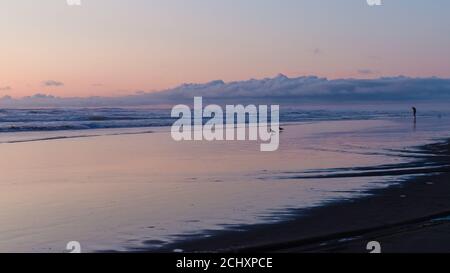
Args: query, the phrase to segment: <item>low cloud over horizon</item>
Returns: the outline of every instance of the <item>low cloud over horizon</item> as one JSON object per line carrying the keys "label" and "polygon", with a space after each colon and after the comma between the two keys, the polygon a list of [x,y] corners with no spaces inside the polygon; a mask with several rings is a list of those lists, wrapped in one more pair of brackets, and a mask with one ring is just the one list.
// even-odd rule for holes
{"label": "low cloud over horizon", "polygon": [[[0,107],[71,107],[120,106],[135,106],[186,103],[192,102],[193,96],[201,96],[210,102],[219,103],[256,103],[265,102],[285,104],[299,104],[311,102],[320,103],[374,102],[433,101],[439,102],[443,99],[450,100],[450,79],[432,77],[428,78],[394,77],[387,77],[372,79],[335,79],[331,80],[314,76],[290,78],[281,74],[273,78],[255,79],[225,83],[221,80],[212,81],[208,83],[198,84],[183,84],[177,87],[157,92],[138,92],[134,95],[130,95],[118,97],[78,97],[66,98],[43,94],[19,98],[13,98],[7,95],[0,99]],[[48,82],[51,86],[59,86],[64,84],[56,81]]]}
{"label": "low cloud over horizon", "polygon": [[59,87],[64,86],[64,83],[59,81],[52,80],[48,80],[43,82],[43,85],[47,87]]}

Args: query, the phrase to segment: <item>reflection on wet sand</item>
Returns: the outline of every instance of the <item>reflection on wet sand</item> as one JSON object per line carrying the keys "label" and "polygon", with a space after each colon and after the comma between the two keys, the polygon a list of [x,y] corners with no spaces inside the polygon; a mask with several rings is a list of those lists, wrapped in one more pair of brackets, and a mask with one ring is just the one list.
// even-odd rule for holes
{"label": "reflection on wet sand", "polygon": [[[420,157],[421,151],[407,148],[428,142],[431,138],[443,136],[445,122],[429,121],[414,134],[405,120],[388,121],[374,120],[370,121],[352,121],[318,122],[283,125],[280,150],[272,153],[259,153],[258,143],[240,142],[173,142],[168,131],[158,129],[153,133],[119,135],[120,131],[112,135],[0,144],[0,175],[0,251],[43,251],[62,252],[69,241],[78,240],[85,251],[138,249],[149,244],[156,249],[171,242],[192,236],[211,236],[211,231],[238,228],[248,224],[275,222],[294,216],[288,210],[315,207],[337,200],[363,196],[368,189],[388,187],[392,176],[411,175],[426,171],[442,171],[445,165],[416,166],[413,161]],[[389,176],[381,177],[379,172],[388,172]]]}

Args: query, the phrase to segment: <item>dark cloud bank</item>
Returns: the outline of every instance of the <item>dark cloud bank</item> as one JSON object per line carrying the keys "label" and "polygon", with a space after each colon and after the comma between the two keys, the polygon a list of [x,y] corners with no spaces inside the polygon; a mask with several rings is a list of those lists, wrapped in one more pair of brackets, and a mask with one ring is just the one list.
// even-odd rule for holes
{"label": "dark cloud bank", "polygon": [[330,80],[313,76],[293,78],[289,78],[283,75],[276,76],[278,77],[226,83],[220,80],[202,84],[184,84],[175,88],[153,93],[138,92],[134,95],[118,97],[61,98],[42,94],[16,99],[6,96],[0,100],[0,107],[38,107],[71,106],[80,107],[103,106],[132,106],[186,103],[192,102],[193,96],[203,96],[208,103],[269,103],[292,104],[317,103],[355,103],[359,102],[368,103],[388,102],[390,103],[415,101],[440,102],[450,102],[450,79],[397,77],[372,79],[344,79]]}

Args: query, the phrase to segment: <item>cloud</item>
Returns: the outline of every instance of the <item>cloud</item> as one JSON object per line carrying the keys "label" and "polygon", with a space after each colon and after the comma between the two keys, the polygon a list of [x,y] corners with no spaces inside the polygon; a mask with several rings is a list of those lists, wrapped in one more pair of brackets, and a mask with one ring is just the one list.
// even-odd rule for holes
{"label": "cloud", "polygon": [[2,86],[4,87],[0,87],[0,91],[8,91],[12,89],[10,86]]}
{"label": "cloud", "polygon": [[369,69],[360,69],[356,71],[358,72],[358,73],[362,75],[367,75],[376,74],[377,72],[373,70]]}
{"label": "cloud", "polygon": [[64,86],[64,83],[59,81],[52,80],[48,80],[43,82],[43,85],[47,87],[59,87]]}
{"label": "cloud", "polygon": [[27,98],[42,99],[54,99],[55,97],[51,95],[41,94],[39,93],[34,95],[30,97]]}
{"label": "cloud", "polygon": [[314,48],[312,52],[314,56],[315,55],[319,55],[322,54],[322,50],[319,48]]}
{"label": "cloud", "polygon": [[218,80],[202,84],[184,84],[174,88],[156,92],[139,92],[132,95],[113,97],[63,98],[41,94],[19,99],[0,99],[0,106],[77,106],[81,107],[102,106],[174,105],[180,103],[192,103],[193,96],[203,96],[207,103],[231,103],[235,104],[262,103],[296,104],[329,102],[334,104],[353,102],[389,102],[420,101],[450,101],[450,79],[438,78],[433,77],[427,78],[396,77],[369,79],[335,79],[331,80],[314,76],[290,78],[281,74],[273,78],[253,79],[245,81],[226,82]]}
{"label": "cloud", "polygon": [[194,96],[202,96],[206,98],[217,99],[239,100],[245,98],[278,101],[300,102],[305,101],[324,101],[387,100],[394,101],[406,99],[428,99],[450,98],[450,79],[397,77],[372,79],[342,79],[330,80],[313,76],[290,78],[283,75],[278,75],[277,77],[258,80],[251,80],[239,82],[224,83],[216,81],[204,84],[186,84],[159,94],[162,98],[179,99],[183,98],[190,99]]}

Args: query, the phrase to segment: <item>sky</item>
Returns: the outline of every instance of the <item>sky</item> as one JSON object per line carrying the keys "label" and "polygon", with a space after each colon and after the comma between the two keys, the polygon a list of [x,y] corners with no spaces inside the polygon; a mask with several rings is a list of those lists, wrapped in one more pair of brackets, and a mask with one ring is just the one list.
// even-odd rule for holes
{"label": "sky", "polygon": [[117,96],[168,89],[183,83],[201,83],[219,79],[226,82],[269,77],[282,73],[291,77],[313,75],[330,79],[351,78],[376,78],[388,76],[431,77],[450,78],[450,0],[384,0],[381,7],[369,7],[365,0],[118,0],[82,0],[82,6],[68,6],[65,0],[0,0],[0,96],[24,97],[38,93],[64,97]]}

